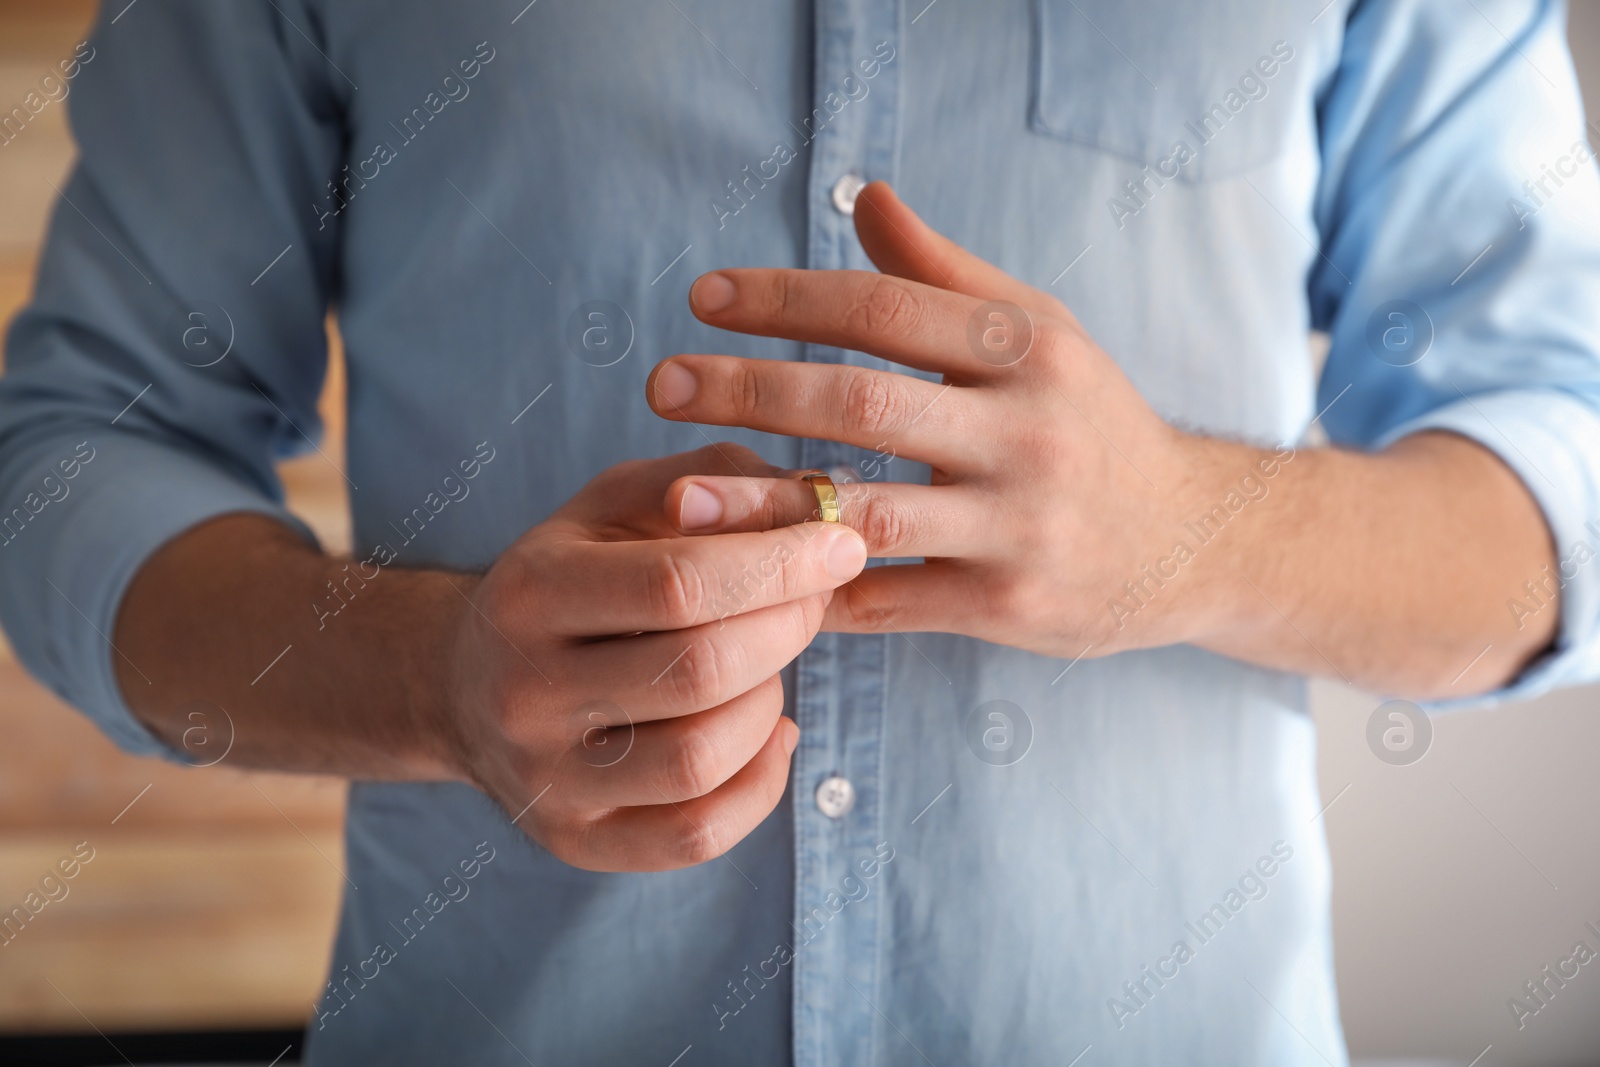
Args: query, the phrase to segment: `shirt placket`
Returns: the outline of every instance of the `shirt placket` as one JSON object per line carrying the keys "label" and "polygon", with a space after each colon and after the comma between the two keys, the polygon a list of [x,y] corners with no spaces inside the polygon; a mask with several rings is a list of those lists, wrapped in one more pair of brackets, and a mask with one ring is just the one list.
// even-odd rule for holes
{"label": "shirt placket", "polygon": [[[797,666],[794,711],[802,735],[793,757],[795,864],[793,1007],[793,1061],[801,1067],[873,1063],[880,891],[877,880],[864,877],[859,863],[872,858],[881,836],[882,735],[888,652],[885,636],[822,634],[801,657]],[[856,193],[867,181],[893,180],[896,161],[901,10],[898,0],[816,0],[813,112],[793,123],[796,135],[809,140],[807,267],[819,270],[874,269],[856,239],[852,217]],[[801,465],[828,471],[837,482],[856,478],[876,451],[829,441],[802,440]],[[887,368],[883,360],[834,348],[807,344],[802,355],[806,361]]]}

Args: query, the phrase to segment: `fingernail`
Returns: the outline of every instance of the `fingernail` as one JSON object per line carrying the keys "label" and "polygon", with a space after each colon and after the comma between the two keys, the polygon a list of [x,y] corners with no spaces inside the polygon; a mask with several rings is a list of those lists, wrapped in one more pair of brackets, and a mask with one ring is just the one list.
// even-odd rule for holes
{"label": "fingernail", "polygon": [[842,528],[833,534],[833,543],[826,548],[825,566],[830,576],[841,583],[858,575],[864,567],[867,556],[865,544],[860,537]]}
{"label": "fingernail", "polygon": [[787,754],[792,755],[798,743],[800,736],[800,731],[797,724],[790,720],[785,720],[789,723],[784,733],[786,738],[784,742]]}
{"label": "fingernail", "polygon": [[680,507],[679,526],[685,530],[698,529],[711,526],[721,520],[724,509],[719,497],[699,485],[690,485],[684,492]]}
{"label": "fingernail", "polygon": [[661,367],[656,376],[654,386],[659,401],[670,407],[677,408],[687,404],[692,400],[697,390],[697,381],[692,372],[676,362],[668,362]]}
{"label": "fingernail", "polygon": [[691,301],[696,310],[709,313],[721,311],[731,305],[737,296],[734,284],[726,275],[719,273],[710,273],[699,278],[691,288]]}

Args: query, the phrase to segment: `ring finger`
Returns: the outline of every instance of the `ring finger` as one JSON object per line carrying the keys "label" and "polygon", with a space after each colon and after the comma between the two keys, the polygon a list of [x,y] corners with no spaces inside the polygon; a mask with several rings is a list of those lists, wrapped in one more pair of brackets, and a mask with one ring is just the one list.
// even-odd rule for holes
{"label": "ring finger", "polygon": [[[989,547],[989,518],[975,490],[958,485],[938,486],[889,482],[835,483],[839,501],[840,522],[859,531],[872,557],[981,557]],[[696,475],[679,478],[668,490],[665,507],[670,521],[686,534],[706,534],[772,529],[818,519],[818,501],[814,490],[807,481],[791,478],[750,478]]]}

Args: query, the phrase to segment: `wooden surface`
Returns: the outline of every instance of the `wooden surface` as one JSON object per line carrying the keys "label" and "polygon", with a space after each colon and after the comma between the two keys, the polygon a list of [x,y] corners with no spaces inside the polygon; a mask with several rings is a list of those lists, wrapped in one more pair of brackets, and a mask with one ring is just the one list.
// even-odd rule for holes
{"label": "wooden surface", "polygon": [[9,911],[75,845],[87,840],[95,856],[67,886],[67,894],[49,903],[0,950],[0,1020],[7,1031],[87,1031],[93,1026],[105,1031],[302,1025],[322,981],[341,877],[318,850],[338,860],[338,828],[307,826],[306,838],[292,828],[220,828],[210,833],[175,823],[130,824],[132,812],[117,826],[75,827],[0,836],[0,900]]}
{"label": "wooden surface", "polygon": [[[72,880],[48,887],[57,896],[0,943],[0,1031],[80,1031],[301,1025],[322,985],[342,887],[343,782],[243,772],[227,764],[197,770],[123,755],[83,718],[30,679],[0,642],[0,919],[40,889],[40,880],[82,841],[95,853]],[[72,149],[62,109],[52,104],[0,154],[0,319],[8,323],[30,289],[33,263],[54,191],[70,167]],[[81,38],[94,6],[79,0],[0,0],[0,99],[6,109]],[[291,503],[331,549],[344,550],[350,538],[343,481],[326,461],[314,453],[281,468]],[[336,359],[322,403],[330,429],[322,451],[342,464],[343,375]]]}

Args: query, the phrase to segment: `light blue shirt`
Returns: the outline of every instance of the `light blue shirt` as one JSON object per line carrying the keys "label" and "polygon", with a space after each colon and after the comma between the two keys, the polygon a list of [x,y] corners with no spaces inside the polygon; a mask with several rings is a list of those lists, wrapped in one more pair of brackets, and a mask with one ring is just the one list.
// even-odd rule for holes
{"label": "light blue shirt", "polygon": [[[127,581],[156,547],[198,521],[229,510],[284,515],[272,461],[309,447],[324,364],[323,316],[335,307],[349,356],[349,468],[357,560],[387,547],[398,565],[480,568],[609,464],[703,446],[700,430],[651,415],[642,386],[656,360],[682,350],[885,366],[860,354],[716,332],[687,313],[686,287],[717,266],[865,268],[841,178],[887,179],[936,229],[1067,303],[1162,416],[1184,427],[1290,449],[1318,439],[1371,448],[1428,426],[1467,434],[1505,458],[1545,508],[1563,561],[1560,642],[1508,690],[1518,696],[1600,674],[1600,566],[1573,558],[1599,541],[1600,442],[1600,197],[1557,2],[1190,0],[853,0],[760,4],[718,0],[161,2],[106,9],[68,103],[82,155],[55,214],[34,300],[10,331],[0,400],[0,616],[26,664],[130,751],[162,752],[118,696],[107,637]],[[350,792],[347,891],[330,984],[310,1021],[310,1062],[612,1064],[1342,1064],[1329,926],[1329,869],[1304,681],[1186,647],[1059,661],[950,635],[820,636],[788,674],[788,709],[802,728],[785,802],[726,858],[668,874],[596,874],[567,867],[525,839],[487,799],[463,785],[356,784]],[[836,444],[731,432],[775,463],[913,481],[926,469]],[[1306,352],[1312,329],[1331,337],[1323,367]]]}

